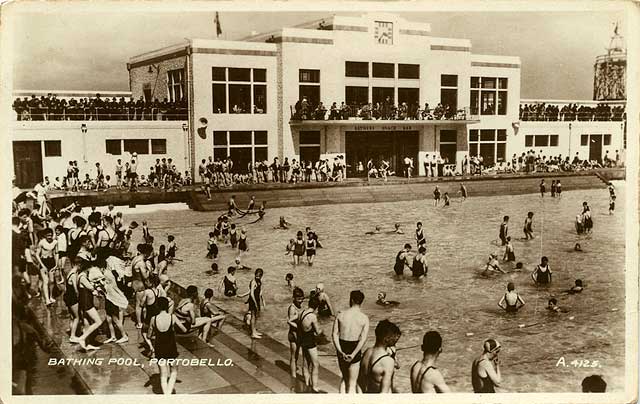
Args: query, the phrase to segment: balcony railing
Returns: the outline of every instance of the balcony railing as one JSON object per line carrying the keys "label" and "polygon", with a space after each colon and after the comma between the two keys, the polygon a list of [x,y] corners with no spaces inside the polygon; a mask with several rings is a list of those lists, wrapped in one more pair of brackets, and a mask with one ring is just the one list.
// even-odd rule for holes
{"label": "balcony railing", "polygon": [[478,120],[477,114],[471,114],[469,108],[453,110],[447,109],[443,107],[430,108],[426,109],[420,108],[399,108],[394,106],[383,108],[370,107],[369,105],[345,105],[334,109],[331,108],[327,109],[323,106],[309,107],[300,106],[298,111],[295,106],[290,106],[291,121],[322,120],[451,120],[455,121]]}
{"label": "balcony railing", "polygon": [[61,108],[37,107],[14,107],[17,121],[125,121],[179,121],[188,119],[187,108],[158,108],[154,107],[150,108],[130,108],[118,109],[94,107],[81,107],[75,108],[71,107]]}
{"label": "balcony railing", "polygon": [[522,121],[621,121],[626,120],[625,104],[614,103],[610,105],[606,103],[600,103],[596,101],[583,103],[577,102],[529,102],[524,101],[520,103],[519,118]]}

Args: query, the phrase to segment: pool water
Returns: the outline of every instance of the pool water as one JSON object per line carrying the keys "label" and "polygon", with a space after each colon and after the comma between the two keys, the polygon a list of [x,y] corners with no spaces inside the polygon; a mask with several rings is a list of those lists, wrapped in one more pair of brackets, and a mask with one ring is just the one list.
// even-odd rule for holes
{"label": "pool water", "polygon": [[[395,386],[402,392],[410,392],[409,369],[422,356],[419,347],[425,331],[438,330],[443,338],[443,348],[437,364],[453,391],[472,392],[470,376],[471,362],[481,352],[483,339],[496,337],[502,344],[502,392],[577,392],[584,377],[595,373],[603,375],[608,384],[608,391],[622,391],[624,386],[624,310],[625,226],[623,204],[619,202],[615,215],[608,215],[608,194],[607,189],[564,191],[561,198],[541,197],[537,194],[495,197],[472,197],[465,201],[453,199],[450,207],[434,207],[432,200],[389,203],[354,204],[268,209],[264,221],[248,225],[256,216],[236,219],[237,226],[247,230],[249,250],[241,259],[244,265],[265,270],[263,285],[267,307],[257,328],[287,345],[286,310],[291,294],[284,280],[286,272],[294,273],[294,282],[307,292],[321,281],[338,310],[348,307],[349,291],[359,288],[365,295],[363,310],[371,319],[368,345],[373,343],[375,325],[386,317],[401,327],[402,335],[397,345],[400,367],[395,376]],[[127,220],[147,220],[157,248],[172,233],[179,248],[177,257],[183,260],[169,269],[171,277],[182,285],[196,284],[202,294],[207,287],[215,288],[237,254],[230,246],[219,245],[219,275],[206,275],[212,261],[205,258],[208,236],[220,212],[195,212],[181,207],[173,211],[130,211],[125,214]],[[417,220],[423,223],[428,242],[428,277],[420,282],[412,279],[408,270],[404,277],[397,277],[392,270],[396,254],[407,241],[415,248],[414,231]],[[504,254],[497,240],[503,215],[510,215],[510,229],[517,261],[523,262],[525,271],[487,278],[480,275],[490,253]],[[324,248],[319,249],[313,266],[293,266],[291,256],[284,256],[286,243],[308,225],[315,230]],[[516,315],[506,315],[496,306],[505,291],[507,282],[513,282],[527,305]],[[548,257],[554,281],[549,288],[536,288],[529,275],[543,255]],[[575,215],[581,213],[582,201],[588,201],[593,213],[594,229],[592,235],[578,236],[574,228]],[[220,299],[220,306],[241,318],[246,309],[245,299]],[[534,241],[523,241],[523,223],[528,211],[534,212]],[[335,353],[333,345],[320,346],[323,362],[339,373],[336,362],[328,358]],[[396,308],[385,308],[374,304],[379,290],[387,293],[387,299],[401,302]],[[569,313],[550,314],[546,309],[547,300],[553,295]],[[579,295],[562,294],[578,277],[584,281],[585,291]],[[236,276],[242,292],[246,290],[254,271],[240,271]],[[570,363],[575,360],[598,361],[598,368],[578,368]],[[280,215],[293,225],[289,230],[275,230]],[[388,234],[396,221],[402,224],[405,235]],[[624,185],[617,183],[618,201],[624,201]],[[332,321],[322,321],[323,330],[330,336]],[[381,226],[383,234],[367,235],[377,225]],[[581,242],[583,252],[573,252],[575,242]],[[562,356],[568,366],[555,366]]]}

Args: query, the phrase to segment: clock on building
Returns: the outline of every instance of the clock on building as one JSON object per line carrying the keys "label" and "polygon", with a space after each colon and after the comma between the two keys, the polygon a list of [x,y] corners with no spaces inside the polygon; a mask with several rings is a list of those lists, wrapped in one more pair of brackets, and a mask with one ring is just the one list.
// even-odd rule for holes
{"label": "clock on building", "polygon": [[378,44],[393,44],[393,22],[375,21],[375,38]]}

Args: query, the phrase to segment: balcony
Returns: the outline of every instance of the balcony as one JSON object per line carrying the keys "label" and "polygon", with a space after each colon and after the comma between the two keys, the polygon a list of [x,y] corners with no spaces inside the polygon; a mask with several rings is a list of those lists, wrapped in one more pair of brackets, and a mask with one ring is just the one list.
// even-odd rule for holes
{"label": "balcony", "polygon": [[519,113],[519,119],[522,121],[626,121],[625,102],[612,102],[584,101],[542,100],[522,100],[520,104]]}

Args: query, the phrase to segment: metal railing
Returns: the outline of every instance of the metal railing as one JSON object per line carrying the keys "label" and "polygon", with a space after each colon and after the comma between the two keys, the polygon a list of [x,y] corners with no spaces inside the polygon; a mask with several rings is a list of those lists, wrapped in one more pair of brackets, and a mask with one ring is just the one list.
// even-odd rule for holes
{"label": "metal railing", "polygon": [[532,103],[520,103],[519,118],[522,121],[622,121],[626,119],[626,114],[624,105],[610,105],[602,103],[595,104],[596,102],[588,104],[566,102],[562,103],[555,102],[551,103],[541,102],[536,102]]}
{"label": "metal railing", "polygon": [[14,107],[17,121],[130,121],[179,121],[188,119],[188,109],[176,107],[171,108],[153,107],[110,108],[98,107],[65,107],[61,108],[45,107]]}
{"label": "metal railing", "polygon": [[327,108],[323,106],[316,106],[300,107],[298,111],[294,106],[290,106],[291,121],[320,120],[455,120],[474,120],[478,119],[477,114],[471,114],[468,107],[463,109],[451,110],[439,107],[426,109],[420,108],[405,108],[393,106],[382,108],[371,107],[367,104],[360,105],[354,104],[341,106],[335,109]]}

